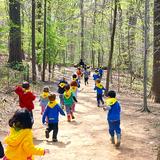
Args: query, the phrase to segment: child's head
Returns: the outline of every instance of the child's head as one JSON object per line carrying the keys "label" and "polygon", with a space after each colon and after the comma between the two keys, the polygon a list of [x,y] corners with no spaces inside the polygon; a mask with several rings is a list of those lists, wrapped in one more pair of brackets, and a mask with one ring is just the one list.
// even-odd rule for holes
{"label": "child's head", "polygon": [[72,75],[73,78],[77,78],[77,75],[75,74]]}
{"label": "child's head", "polygon": [[49,92],[49,88],[50,87],[46,86],[43,88],[43,92]]}
{"label": "child's head", "polygon": [[107,93],[107,97],[114,98],[116,97],[116,92],[112,90]]}
{"label": "child's head", "polygon": [[53,93],[52,93],[48,96],[50,102],[51,101],[55,101],[56,99],[56,95]]}
{"label": "child's head", "polygon": [[31,129],[32,127],[31,115],[30,114],[28,110],[26,109],[19,109],[14,113],[13,117],[9,120],[9,126],[17,129]]}
{"label": "child's head", "polygon": [[26,81],[22,83],[22,88],[27,89],[29,89],[30,85],[29,86],[29,82]]}
{"label": "child's head", "polygon": [[95,73],[98,73],[98,70],[96,68]]}
{"label": "child's head", "polygon": [[100,83],[101,82],[99,78],[98,80],[97,78],[96,83]]}
{"label": "child's head", "polygon": [[72,81],[70,85],[71,86],[76,86],[77,87],[78,86],[76,81]]}
{"label": "child's head", "polygon": [[69,84],[65,86],[65,90],[67,91],[70,90],[70,85]]}

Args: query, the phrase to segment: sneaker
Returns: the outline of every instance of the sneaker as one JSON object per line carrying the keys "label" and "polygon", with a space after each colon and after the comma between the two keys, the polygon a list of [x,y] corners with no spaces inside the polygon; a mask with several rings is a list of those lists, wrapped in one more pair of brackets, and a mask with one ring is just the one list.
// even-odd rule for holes
{"label": "sneaker", "polygon": [[75,118],[72,114],[72,119],[76,119]]}
{"label": "sneaker", "polygon": [[115,140],[114,137],[110,137],[112,138],[109,140],[111,140],[111,144],[115,144]]}
{"label": "sneaker", "polygon": [[52,140],[53,142],[57,142],[59,141],[55,138],[53,138]]}
{"label": "sneaker", "polygon": [[49,131],[47,130],[46,129],[45,134],[45,135],[48,140],[49,136]]}
{"label": "sneaker", "polygon": [[70,122],[71,122],[71,116],[69,115],[67,115],[67,121]]}

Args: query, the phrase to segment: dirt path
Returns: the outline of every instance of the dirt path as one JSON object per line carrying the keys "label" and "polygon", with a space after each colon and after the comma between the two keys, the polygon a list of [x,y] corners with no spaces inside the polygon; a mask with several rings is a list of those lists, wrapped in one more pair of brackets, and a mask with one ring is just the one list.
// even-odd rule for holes
{"label": "dirt path", "polygon": [[45,148],[50,149],[50,153],[44,157],[36,157],[36,160],[44,159],[47,160],[156,160],[156,151],[154,150],[158,141],[156,137],[157,136],[156,129],[151,126],[151,120],[154,120],[157,115],[150,114],[147,117],[145,113],[134,112],[141,103],[139,99],[133,97],[122,95],[124,94],[118,95],[118,97],[122,106],[122,144],[120,149],[115,149],[115,147],[110,144],[109,136],[107,131],[108,127],[106,124],[106,113],[101,108],[97,108],[95,94],[93,91],[94,82],[91,79],[89,86],[85,87],[82,82],[81,89],[78,95],[78,103],[76,106],[76,110],[75,115],[76,119],[70,123],[67,122],[66,117],[60,116],[59,131],[58,138],[59,142],[55,143],[49,142],[46,141],[44,132],[45,130],[41,123],[40,107],[39,107],[37,102],[36,108],[34,114],[35,119],[34,134],[34,138],[35,144]]}

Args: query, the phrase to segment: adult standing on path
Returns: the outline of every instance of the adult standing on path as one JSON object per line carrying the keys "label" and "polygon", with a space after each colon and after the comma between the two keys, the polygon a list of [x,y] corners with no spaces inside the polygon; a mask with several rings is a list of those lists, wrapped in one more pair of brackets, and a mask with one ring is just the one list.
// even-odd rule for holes
{"label": "adult standing on path", "polygon": [[83,61],[83,59],[80,59],[79,66],[83,66],[84,69],[86,65]]}

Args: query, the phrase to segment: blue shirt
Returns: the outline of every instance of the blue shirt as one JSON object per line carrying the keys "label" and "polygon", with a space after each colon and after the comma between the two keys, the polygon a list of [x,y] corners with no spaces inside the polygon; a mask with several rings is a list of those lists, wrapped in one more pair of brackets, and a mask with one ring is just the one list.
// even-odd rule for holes
{"label": "blue shirt", "polygon": [[46,117],[48,118],[48,123],[58,123],[59,119],[59,112],[61,115],[65,115],[64,111],[60,108],[59,104],[55,105],[52,109],[52,107],[47,106],[44,112],[42,119],[42,122],[44,125]]}
{"label": "blue shirt", "polygon": [[95,74],[97,73],[93,74],[93,80],[96,80],[100,78],[99,74]]}
{"label": "blue shirt", "polygon": [[120,118],[121,108],[119,103],[117,100],[117,102],[113,104],[108,112],[107,119],[110,121],[116,121],[120,120]]}
{"label": "blue shirt", "polygon": [[103,75],[103,69],[100,68],[99,70],[99,74],[102,75]]}

